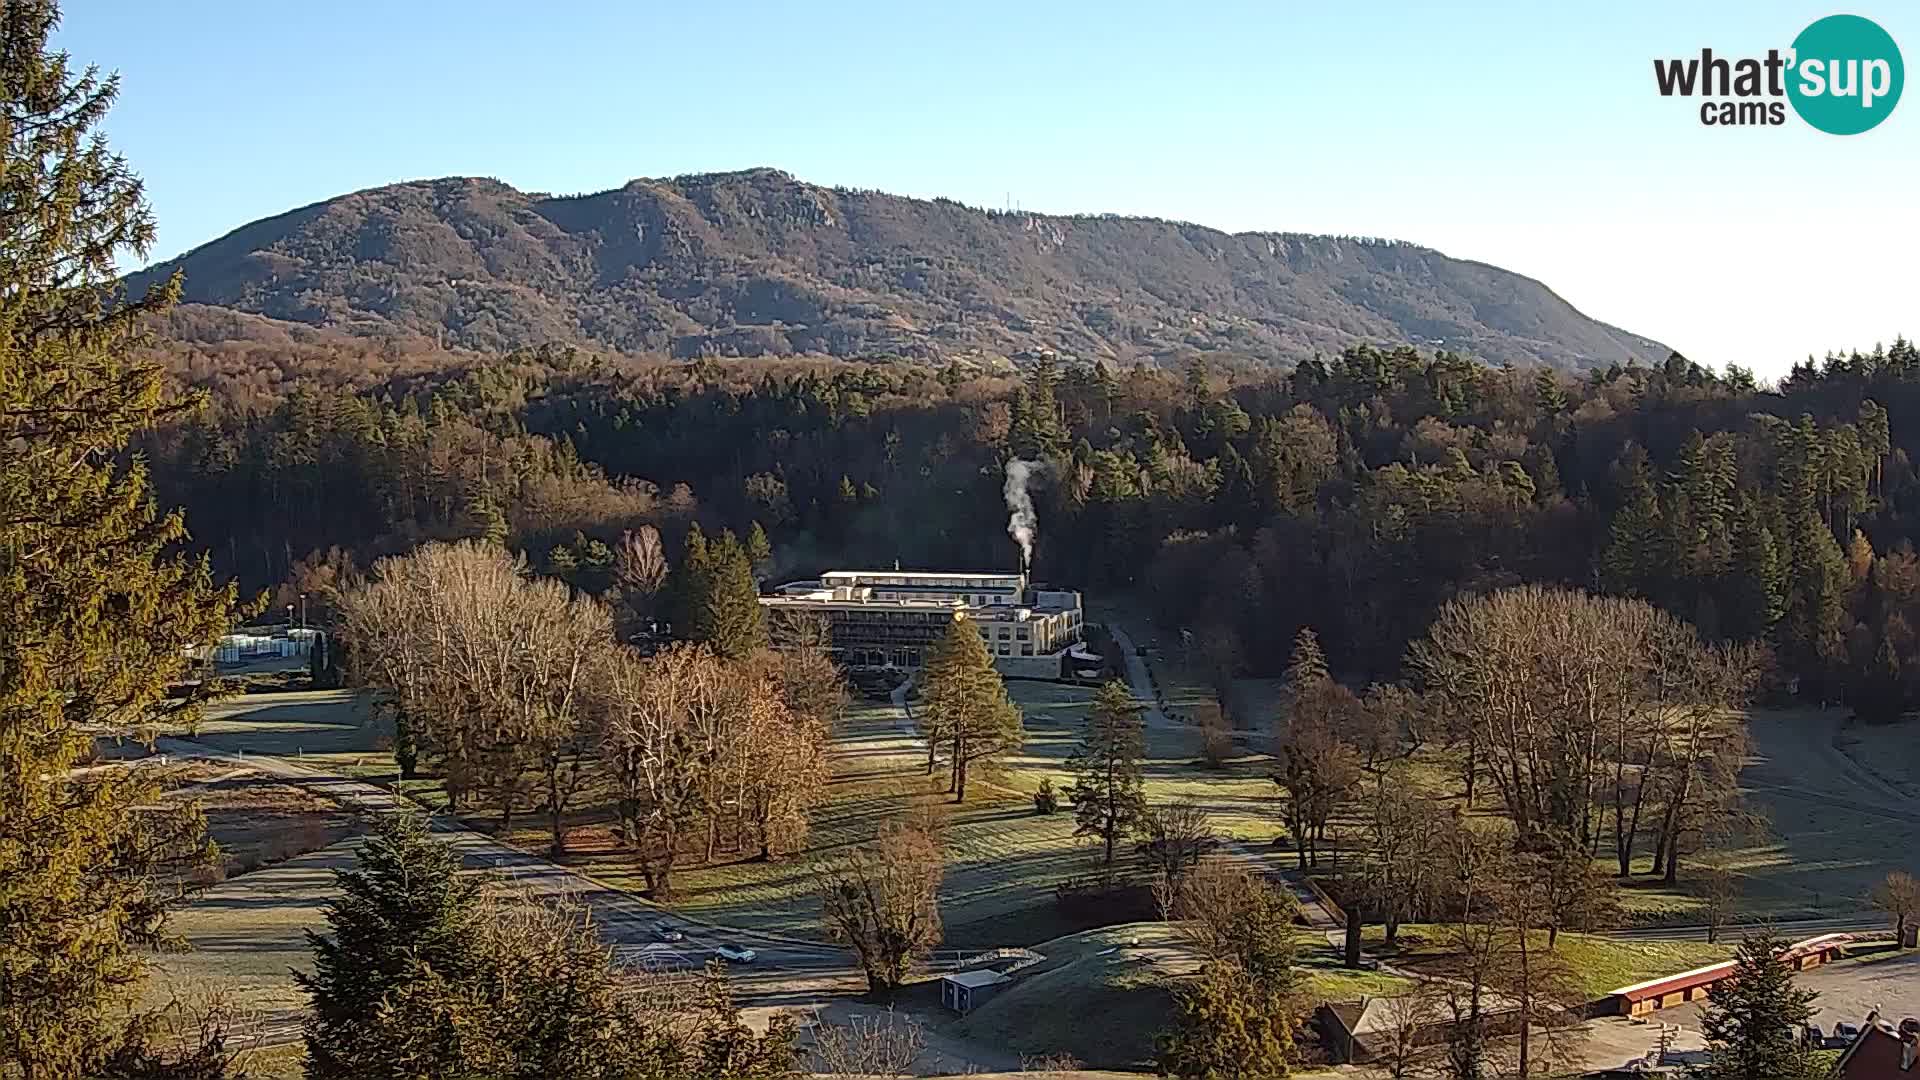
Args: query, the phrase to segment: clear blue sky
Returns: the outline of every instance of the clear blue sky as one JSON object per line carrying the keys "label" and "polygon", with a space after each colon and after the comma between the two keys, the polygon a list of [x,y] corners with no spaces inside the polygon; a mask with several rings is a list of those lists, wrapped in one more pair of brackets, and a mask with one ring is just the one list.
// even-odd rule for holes
{"label": "clear blue sky", "polygon": [[1914,260],[1920,229],[1920,90],[1870,134],[1827,137],[1792,119],[1784,128],[1703,128],[1695,104],[1656,95],[1650,60],[1714,50],[1735,57],[1785,47],[1813,19],[1847,9],[1876,19],[1920,64],[1920,5],[1843,8],[1782,2],[1561,4],[1121,3],[553,3],[336,0],[322,5],[196,0],[169,8],[121,0],[70,1],[59,45],[124,77],[108,135],[144,176],[161,225],[157,257],[171,256],[261,216],[395,180],[462,174],[494,176],[525,190],[584,193],[635,178],[769,165],[814,182],[1038,209],[1159,215],[1227,229],[1332,232],[1401,238],[1538,277],[1589,314],[1665,341],[1703,363],[1739,362],[1774,376],[1805,354],[1917,334]]}

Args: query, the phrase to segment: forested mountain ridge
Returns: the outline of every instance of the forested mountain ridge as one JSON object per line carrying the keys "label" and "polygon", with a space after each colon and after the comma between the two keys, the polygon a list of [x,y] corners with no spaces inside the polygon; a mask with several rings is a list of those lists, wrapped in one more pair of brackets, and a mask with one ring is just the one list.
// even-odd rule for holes
{"label": "forested mountain ridge", "polygon": [[1195,351],[1287,364],[1369,341],[1402,341],[1458,353],[1492,365],[1542,363],[1571,371],[1664,360],[1668,347],[1586,317],[1537,280],[1406,243],[1299,234],[1225,233],[1185,223],[1111,216],[1058,216],[987,211],[957,203],[813,186],[769,168],[639,181],[597,194],[561,198],[524,193],[496,180],[458,177],[396,184],[349,194],[250,224],[129,279],[134,291],[176,269],[186,271],[185,301],[376,338],[419,339],[486,351],[558,343],[680,357],[815,354],[854,359],[1020,357],[1046,349],[1084,360],[1164,361]]}

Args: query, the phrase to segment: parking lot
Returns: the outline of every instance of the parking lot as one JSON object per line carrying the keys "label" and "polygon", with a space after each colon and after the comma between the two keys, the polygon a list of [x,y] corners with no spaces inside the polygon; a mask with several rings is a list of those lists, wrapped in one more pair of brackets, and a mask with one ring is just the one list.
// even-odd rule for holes
{"label": "parking lot", "polygon": [[[1798,986],[1818,992],[1813,1023],[1830,1033],[1837,1023],[1861,1024],[1869,1011],[1878,1010],[1884,1018],[1896,1023],[1903,1017],[1920,1016],[1920,950],[1901,953],[1879,953],[1802,972],[1795,978]],[[1690,1004],[1654,1013],[1654,1019],[1699,1031],[1699,1005]]]}

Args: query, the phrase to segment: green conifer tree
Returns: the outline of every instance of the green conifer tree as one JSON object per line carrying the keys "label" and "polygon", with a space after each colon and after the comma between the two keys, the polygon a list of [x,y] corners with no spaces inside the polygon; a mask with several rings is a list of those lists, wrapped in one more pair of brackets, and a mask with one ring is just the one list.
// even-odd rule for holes
{"label": "green conifer tree", "polygon": [[1082,739],[1065,764],[1074,781],[1066,792],[1075,809],[1076,835],[1095,837],[1103,847],[1103,865],[1112,867],[1116,846],[1132,829],[1146,809],[1143,787],[1144,732],[1139,705],[1125,685],[1113,679],[1098,690]]}
{"label": "green conifer tree", "polygon": [[1767,932],[1744,940],[1738,950],[1733,977],[1711,988],[1701,1019],[1702,1031],[1709,1045],[1709,1062],[1692,1073],[1699,1080],[1750,1080],[1764,1076],[1772,1080],[1811,1080],[1827,1072],[1797,1037],[1811,1016],[1815,993],[1795,987],[1793,969],[1779,957],[1785,944]]}
{"label": "green conifer tree", "polygon": [[1671,566],[1665,555],[1670,549],[1665,526],[1644,453],[1633,447],[1621,465],[1624,501],[1609,526],[1609,539],[1601,557],[1602,580],[1609,590],[1655,600],[1662,599],[1664,582]]}
{"label": "green conifer tree", "polygon": [[1311,627],[1304,626],[1297,632],[1285,675],[1289,696],[1295,698],[1330,678],[1324,654],[1319,644],[1317,636]]}
{"label": "green conifer tree", "polygon": [[1012,703],[975,622],[960,614],[946,630],[927,667],[924,705],[920,712],[922,729],[930,744],[943,744],[947,749],[951,770],[950,788],[957,801],[964,801],[970,763],[1019,749],[1024,735],[1020,710]]}
{"label": "green conifer tree", "polygon": [[709,643],[720,656],[732,659],[742,658],[768,645],[768,632],[747,552],[730,531],[724,531],[711,550],[706,584],[707,591],[699,624],[706,635],[692,639]]}
{"label": "green conifer tree", "polygon": [[295,983],[311,997],[311,1013],[305,1024],[307,1080],[391,1080],[432,1075],[463,1075],[455,1070],[465,1062],[461,1028],[478,1022],[469,985],[488,969],[479,927],[486,916],[477,880],[460,876],[460,859],[453,849],[434,840],[424,820],[394,814],[381,820],[374,835],[360,846],[356,867],[335,871],[340,893],[325,912],[329,934],[306,932],[316,960],[313,973],[294,972]]}
{"label": "green conifer tree", "polygon": [[708,541],[700,526],[696,523],[689,528],[684,544],[682,561],[672,572],[669,584],[674,635],[682,640],[697,641],[709,640],[711,633],[708,604],[711,589],[712,561]]}
{"label": "green conifer tree", "polygon": [[1726,629],[1736,640],[1752,640],[1767,636],[1784,612],[1781,565],[1775,537],[1765,520],[1751,504],[1745,504],[1737,512],[1732,536],[1733,548],[1727,584]]}
{"label": "green conifer tree", "polygon": [[231,622],[234,594],[213,585],[206,565],[171,554],[187,536],[181,517],[155,507],[143,465],[121,455],[134,434],[181,410],[158,367],[133,355],[143,323],[175,301],[180,283],[169,279],[130,303],[113,291],[121,257],[149,249],[155,229],[139,180],[96,132],[119,89],[116,79],[76,68],[49,44],[60,14],[54,2],[8,2],[0,29],[0,404],[0,1073],[37,1078],[85,1076],[141,1057],[142,1018],[128,1019],[146,969],[145,948],[165,940],[165,911],[180,897],[178,865],[206,853],[202,820],[176,803],[158,811],[157,781],[150,769],[75,773],[100,729],[139,729],[192,702],[168,701],[168,687],[184,673],[188,648],[209,645]]}
{"label": "green conifer tree", "polygon": [[766,532],[759,521],[755,520],[751,524],[745,543],[745,550],[750,561],[757,567],[772,558],[772,548]]}
{"label": "green conifer tree", "polygon": [[1196,982],[1182,987],[1175,993],[1175,1014],[1172,1029],[1160,1037],[1158,1057],[1159,1075],[1187,1080],[1255,1080],[1288,1076],[1295,1016],[1290,1001],[1261,987],[1258,982],[1232,964],[1207,963]]}

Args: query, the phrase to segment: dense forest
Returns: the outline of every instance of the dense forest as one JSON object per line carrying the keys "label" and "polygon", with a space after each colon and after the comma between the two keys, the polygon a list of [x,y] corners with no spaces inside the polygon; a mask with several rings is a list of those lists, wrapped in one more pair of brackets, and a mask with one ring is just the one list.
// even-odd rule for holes
{"label": "dense forest", "polygon": [[774,553],[757,568],[768,581],[851,563],[1015,566],[1000,489],[1007,459],[1043,461],[1037,576],[1095,592],[1138,589],[1167,628],[1192,629],[1218,673],[1277,674],[1300,625],[1318,629],[1335,670],[1363,679],[1396,672],[1406,647],[1450,595],[1520,582],[1562,583],[1646,598],[1697,626],[1705,637],[1770,643],[1782,687],[1887,714],[1919,693],[1920,564],[1910,543],[1920,526],[1919,448],[1920,364],[1909,341],[1883,349],[1799,364],[1774,388],[1738,368],[1719,375],[1676,355],[1659,367],[1615,366],[1578,379],[1543,369],[1488,368],[1451,353],[1358,346],[1282,373],[1191,358],[1179,369],[1038,363],[1019,376],[958,365],[860,365],[826,361],[642,362],[553,347],[501,355],[334,356],[256,345],[167,349],[176,376],[206,393],[206,407],[151,436],[146,446],[161,504],[183,506],[198,542],[245,585],[324,593],[326,581],[431,538],[492,537],[589,591],[607,587],[612,549],[624,532],[651,523],[675,553],[689,524],[767,533]]}

